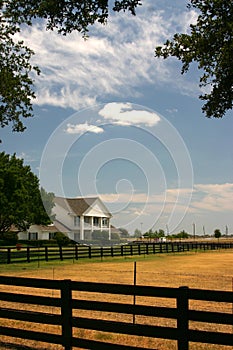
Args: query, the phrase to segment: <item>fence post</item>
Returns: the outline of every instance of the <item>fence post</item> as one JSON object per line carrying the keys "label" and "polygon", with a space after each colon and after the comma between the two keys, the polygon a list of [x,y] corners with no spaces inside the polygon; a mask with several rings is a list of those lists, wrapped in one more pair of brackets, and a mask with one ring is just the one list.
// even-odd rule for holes
{"label": "fence post", "polygon": [[27,247],[27,261],[29,264],[30,260],[30,247]]}
{"label": "fence post", "polygon": [[155,254],[156,253],[155,248],[155,243],[153,241],[152,245],[153,243],[153,254]]}
{"label": "fence post", "polygon": [[49,247],[45,246],[45,261],[48,262],[48,248]]}
{"label": "fence post", "polygon": [[162,243],[159,244],[160,248],[160,253],[163,253],[163,250]]}
{"label": "fence post", "polygon": [[62,247],[60,244],[59,249],[59,253],[61,262],[63,259],[63,254]]}
{"label": "fence post", "polygon": [[75,259],[78,260],[78,247],[76,244],[75,249]]}
{"label": "fence post", "polygon": [[141,255],[141,246],[139,242],[138,247],[138,255]]}
{"label": "fence post", "polygon": [[188,328],[189,324],[188,315],[188,287],[184,286],[180,287],[179,287],[177,299],[177,313],[178,313],[177,317],[177,321],[178,341],[178,350],[188,350],[189,348],[188,335]]}
{"label": "fence post", "polygon": [[71,284],[71,280],[65,280],[61,281],[61,308],[62,328],[62,339],[63,345],[65,350],[71,350],[72,348],[72,295]]}
{"label": "fence post", "polygon": [[11,262],[11,248],[7,248],[7,264],[10,264]]}
{"label": "fence post", "polygon": [[100,253],[101,261],[104,255],[103,247],[101,245],[100,249]]}

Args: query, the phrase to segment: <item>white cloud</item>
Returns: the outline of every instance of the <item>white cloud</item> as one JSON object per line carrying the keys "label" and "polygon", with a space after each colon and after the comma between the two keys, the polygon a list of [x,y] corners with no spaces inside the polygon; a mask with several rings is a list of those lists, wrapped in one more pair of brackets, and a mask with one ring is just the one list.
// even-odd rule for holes
{"label": "white cloud", "polygon": [[[164,193],[149,195],[146,193],[134,193],[130,198],[130,204],[134,204],[143,205],[148,202],[147,209],[148,213],[155,211],[155,207],[161,207],[161,205],[165,204],[164,211],[169,213],[173,209],[175,204],[177,204],[176,210],[184,210],[183,201],[193,191],[193,198],[189,210],[190,213],[197,213],[203,210],[213,212],[233,211],[233,204],[232,200],[233,196],[233,183],[226,183],[224,184],[200,184],[194,185],[194,189],[184,188],[177,188],[167,189]],[[109,193],[107,194],[101,194],[101,199],[107,203],[112,203],[116,202],[121,203],[128,203],[129,199],[129,195],[125,193]],[[179,203],[177,203],[178,194],[179,196]]]}
{"label": "white cloud", "polygon": [[86,122],[87,123],[79,124],[75,124],[77,125],[71,124],[67,124],[67,127],[66,132],[69,134],[81,134],[87,132],[98,134],[103,132],[105,131],[101,128],[97,126],[89,124]]}
{"label": "white cloud", "polygon": [[167,205],[171,206],[176,204],[178,196],[180,196],[179,199],[180,205],[182,205],[182,197],[183,199],[190,195],[190,192],[192,192],[192,189],[188,189],[184,188],[182,189],[167,189],[166,191],[156,194],[139,193],[135,192],[131,195],[130,193],[130,195],[126,193],[111,193],[101,194],[101,198],[104,202],[109,203],[128,203],[129,199],[130,199],[130,203],[143,204],[147,203],[152,205],[161,206],[161,204],[167,203]]}
{"label": "white cloud", "polygon": [[89,39],[85,42],[76,31],[64,37],[54,32],[43,30],[38,24],[23,30],[21,37],[36,53],[33,63],[38,65],[41,69],[41,75],[35,78],[36,82],[37,96],[36,103],[40,105],[46,104],[63,107],[70,107],[77,110],[83,107],[93,105],[109,96],[122,97],[135,97],[139,96],[140,87],[147,83],[157,85],[165,84],[182,90],[183,93],[192,94],[195,90],[193,81],[184,83],[185,78],[180,76],[178,69],[172,64],[173,60],[164,61],[154,58],[154,47],[163,42],[179,29],[179,31],[187,29],[187,25],[195,16],[194,11],[181,11],[177,14],[172,12],[169,17],[162,12],[157,10],[148,12],[147,6],[142,6],[136,17],[130,15],[118,13],[110,17],[108,25],[104,26],[98,24],[92,28]]}
{"label": "white cloud", "polygon": [[233,183],[226,183],[224,184],[198,184],[194,186],[195,193],[195,197],[192,203],[192,207],[197,211],[206,210],[214,212],[224,212],[228,211],[233,212],[233,204],[232,200],[233,196]]}
{"label": "white cloud", "polygon": [[156,124],[160,121],[160,117],[156,113],[143,110],[134,110],[132,104],[128,103],[109,103],[104,106],[104,108],[99,111],[99,115],[100,115],[105,119],[110,121],[118,125],[126,126],[131,125],[135,125],[144,124],[147,126],[152,126]]}
{"label": "white cloud", "polygon": [[23,159],[25,163],[26,162],[27,163],[32,162],[36,162],[38,160],[36,156],[33,155],[22,151],[22,152],[18,154],[17,152],[16,157],[19,159]]}
{"label": "white cloud", "polygon": [[[187,211],[187,207],[182,200],[189,194],[192,189],[186,188],[172,188],[168,189],[163,193],[148,196],[147,193],[134,193],[129,202],[129,195],[122,193],[111,193],[101,195],[101,198],[111,210],[111,204],[116,202],[121,203],[122,211],[114,213],[114,224],[120,226],[131,227],[133,233],[133,228],[138,227],[139,229],[142,222],[144,231],[151,227],[165,227],[174,208],[176,213],[184,213],[183,219],[176,230],[184,228],[190,232],[192,231],[192,223],[195,222],[198,230],[198,234],[202,234],[203,225],[205,224],[206,232],[211,233],[217,227],[221,227],[223,231],[227,222],[230,232],[232,232],[233,226],[232,216],[233,206],[232,200],[233,196],[233,183],[227,183],[223,184],[198,184],[194,186],[194,191],[193,198]],[[177,204],[177,194],[179,193],[181,198]]]}

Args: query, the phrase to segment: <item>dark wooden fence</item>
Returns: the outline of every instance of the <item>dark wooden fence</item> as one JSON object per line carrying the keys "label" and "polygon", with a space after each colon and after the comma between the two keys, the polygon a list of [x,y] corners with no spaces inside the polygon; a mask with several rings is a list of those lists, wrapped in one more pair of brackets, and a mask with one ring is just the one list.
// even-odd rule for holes
{"label": "dark wooden fence", "polygon": [[[0,307],[0,335],[9,336],[12,343],[14,337],[54,344],[60,344],[67,350],[76,347],[85,349],[118,350],[138,350],[144,348],[109,342],[94,339],[88,339],[75,334],[75,330],[80,329],[133,336],[168,339],[177,341],[179,350],[187,350],[190,342],[197,342],[209,344],[233,345],[233,335],[230,327],[229,332],[196,330],[189,327],[189,321],[215,324],[233,325],[233,318],[231,306],[233,302],[233,293],[226,291],[217,291],[193,289],[186,287],[174,288],[112,284],[81,282],[76,282],[69,280],[51,280],[0,276],[0,300],[2,307]],[[204,311],[189,308],[189,300],[210,301],[225,303],[229,306],[226,312]],[[158,298],[176,299],[175,307],[153,306],[152,300],[147,306],[139,303],[119,302],[123,296],[134,296],[153,299],[158,305]],[[17,291],[22,287],[28,288],[34,288],[38,291],[42,288],[48,290],[58,290],[57,296],[44,296],[42,290],[40,295],[34,295],[27,293],[22,294]],[[60,327],[57,332],[42,332],[35,329],[33,324],[59,325]],[[167,318],[176,320],[176,327],[153,325],[152,319]],[[31,324],[30,329],[22,329],[6,322],[14,322],[13,320],[21,321],[24,326],[26,321]],[[120,315],[120,321],[116,321],[116,317],[112,316],[112,321],[103,317],[106,312],[111,315]],[[36,309],[41,311],[27,311],[25,304],[31,305],[38,305]],[[124,322],[125,315],[133,315],[134,322]],[[140,322],[140,316],[148,317],[148,323]],[[58,309],[56,313],[49,313],[46,307]],[[102,300],[97,300],[94,293],[98,293]],[[12,286],[17,286],[17,290],[9,292]],[[113,297],[107,299],[107,294]],[[90,313],[85,315],[85,311]],[[91,294],[93,299],[90,301]],[[10,306],[6,307],[8,302]]]}
{"label": "dark wooden fence", "polygon": [[233,248],[233,242],[168,242],[164,243],[148,243],[120,245],[116,246],[104,247],[86,246],[78,245],[70,247],[22,247],[19,251],[15,248],[0,248],[0,263],[10,264],[11,263],[19,263],[46,260],[44,261],[71,259],[76,260],[86,258],[90,258],[117,257],[122,256],[145,255],[163,253],[185,252],[195,250],[207,250],[228,249]]}

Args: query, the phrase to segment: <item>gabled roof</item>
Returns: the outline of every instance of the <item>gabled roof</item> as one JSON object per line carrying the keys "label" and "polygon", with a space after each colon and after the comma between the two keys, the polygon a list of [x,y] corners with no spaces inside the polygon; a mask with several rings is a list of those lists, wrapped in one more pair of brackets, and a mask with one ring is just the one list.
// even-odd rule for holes
{"label": "gabled roof", "polygon": [[54,201],[56,202],[54,203],[60,206],[66,210],[71,214],[80,215],[84,214],[87,210],[88,209],[93,206],[96,201],[98,200],[102,201],[97,197],[87,197],[75,198],[71,198],[55,197]]}
{"label": "gabled roof", "polygon": [[54,233],[59,231],[55,224],[47,225],[40,225],[34,224],[30,226],[28,230],[30,232],[32,232],[36,230],[40,230],[42,232],[49,232]]}

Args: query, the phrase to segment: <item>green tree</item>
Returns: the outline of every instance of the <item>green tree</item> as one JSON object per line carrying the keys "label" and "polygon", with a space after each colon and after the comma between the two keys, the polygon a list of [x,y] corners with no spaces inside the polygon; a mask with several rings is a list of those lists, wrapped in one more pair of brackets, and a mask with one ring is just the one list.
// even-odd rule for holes
{"label": "green tree", "polygon": [[39,186],[39,181],[36,175],[33,174],[29,166],[25,166],[22,159],[18,159],[15,154],[11,156],[2,152],[0,155],[0,234],[9,231],[11,226],[14,225],[20,230],[25,230],[32,224],[49,224],[51,221],[44,208],[41,197]]}
{"label": "green tree", "polygon": [[[42,186],[40,190],[40,195],[42,200],[45,211],[43,210],[41,214],[42,215],[46,215],[45,217],[45,221],[48,215],[50,219],[53,220],[55,219],[55,215],[53,214],[52,213],[52,208],[55,206],[54,199],[55,196],[54,193],[50,192],[46,192],[46,191]],[[46,214],[45,212],[46,210]]]}
{"label": "green tree", "polygon": [[163,47],[156,47],[155,54],[156,57],[162,57],[165,59],[171,56],[178,58],[182,63],[182,74],[188,72],[191,62],[196,62],[199,68],[203,73],[200,79],[200,86],[203,87],[209,86],[211,91],[200,95],[200,99],[207,102],[203,105],[202,109],[207,117],[214,117],[218,118],[223,116],[227,110],[232,109],[233,93],[233,78],[232,63],[233,41],[233,5],[232,1],[226,0],[190,0],[188,7],[198,10],[199,15],[196,24],[190,24],[190,34],[176,33],[172,40],[167,40]]}
{"label": "green tree", "polygon": [[[110,7],[107,0],[87,0],[83,1],[71,0],[12,0],[0,1],[0,46],[1,50],[0,65],[0,127],[12,124],[13,131],[21,131],[25,129],[22,119],[33,116],[32,101],[35,97],[33,89],[33,81],[31,73],[39,74],[39,68],[31,65],[30,61],[33,51],[24,45],[23,41],[15,42],[13,35],[20,31],[21,25],[32,25],[34,20],[43,19],[48,30],[56,30],[61,34],[65,35],[75,30],[80,32],[86,38],[90,26],[97,22],[107,24]],[[233,93],[232,55],[233,47],[232,31],[233,4],[228,0],[190,0],[188,8],[193,8],[199,12],[197,23],[190,25],[190,34],[176,33],[172,40],[167,40],[163,47],[159,46],[155,51],[155,56],[166,58],[173,56],[178,58],[183,63],[182,73],[188,72],[191,62],[196,62],[200,70],[204,72],[200,79],[200,86],[211,85],[211,91],[203,94],[199,97],[206,102],[202,108],[207,117],[221,117],[232,107]],[[122,0],[113,2],[112,10],[116,12],[129,11],[132,15],[136,15],[136,8],[141,4],[141,0]]]}
{"label": "green tree", "polygon": [[149,239],[154,238],[155,234],[154,234],[152,229],[149,229],[149,231],[144,233],[143,236],[145,238],[151,238]]}
{"label": "green tree", "polygon": [[219,229],[215,229],[214,232],[214,237],[218,239],[218,241],[221,236],[221,231]]}
{"label": "green tree", "polygon": [[155,231],[155,238],[160,238],[165,237],[165,231],[163,229],[159,229],[159,231]]}
{"label": "green tree", "polygon": [[56,232],[54,236],[54,238],[59,246],[67,246],[70,242],[70,241],[69,237],[64,234],[65,233],[60,232]]}
{"label": "green tree", "polygon": [[32,117],[32,101],[35,97],[35,94],[33,90],[33,81],[30,73],[34,72],[39,74],[39,69],[31,65],[30,61],[33,51],[24,45],[22,41],[15,41],[13,36],[20,31],[19,27],[10,19],[6,19],[2,11],[5,4],[5,1],[0,1],[0,49],[1,53],[0,58],[0,127],[4,127],[12,123],[12,131],[23,131],[25,127],[22,122],[22,118]]}
{"label": "green tree", "polygon": [[189,238],[189,234],[184,230],[181,231],[177,234],[174,236],[177,238],[182,238],[186,239]]}
{"label": "green tree", "polygon": [[135,229],[134,234],[135,239],[136,238],[140,238],[142,235],[142,234],[141,230],[137,229]]}
{"label": "green tree", "polygon": [[18,241],[18,236],[17,232],[13,232],[7,231],[9,232],[5,232],[1,234],[1,240],[2,240],[4,245],[15,245]]}
{"label": "green tree", "polygon": [[[104,24],[107,22],[109,11],[108,0],[87,0],[83,1],[71,0],[12,0],[0,1],[0,49],[1,53],[0,58],[0,127],[12,125],[12,131],[22,132],[25,128],[23,122],[24,118],[33,117],[32,100],[36,97],[33,88],[33,81],[32,76],[40,73],[39,69],[30,63],[31,57],[34,53],[32,50],[24,45],[23,41],[16,41],[13,35],[20,32],[21,25],[32,25],[34,19],[44,19],[46,22],[46,28],[50,30],[57,29],[59,33],[65,35],[76,30],[87,36],[89,26],[97,22]],[[112,10],[118,12],[128,10],[135,16],[135,10],[141,1],[138,0],[124,0],[115,2]]]}
{"label": "green tree", "polygon": [[[59,33],[65,35],[75,30],[80,31],[85,37],[87,34],[90,26],[97,22],[102,24],[106,24],[109,16],[109,7],[108,0],[87,0],[83,1],[71,0],[10,0],[6,1],[6,9],[4,12],[7,17],[12,19],[14,23],[32,25],[33,20],[36,18],[41,18],[46,20],[46,29],[50,30],[57,29]],[[128,10],[131,14],[135,15],[136,7],[142,2],[139,0],[123,0],[119,1],[114,1],[113,11],[118,12]]]}
{"label": "green tree", "polygon": [[127,238],[128,236],[129,238],[129,234],[128,230],[127,230],[124,228],[119,228],[119,230],[121,233],[121,237]]}
{"label": "green tree", "polygon": [[120,241],[121,238],[119,233],[115,232],[112,232],[111,235],[111,240],[118,241]]}

